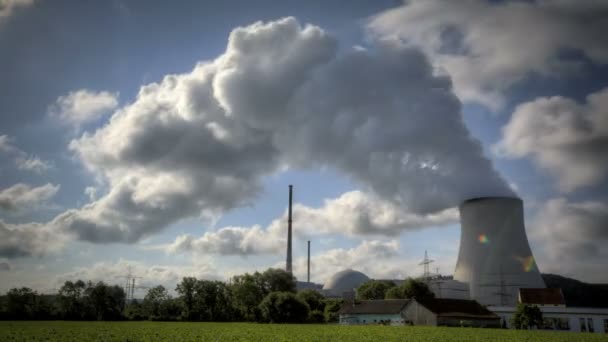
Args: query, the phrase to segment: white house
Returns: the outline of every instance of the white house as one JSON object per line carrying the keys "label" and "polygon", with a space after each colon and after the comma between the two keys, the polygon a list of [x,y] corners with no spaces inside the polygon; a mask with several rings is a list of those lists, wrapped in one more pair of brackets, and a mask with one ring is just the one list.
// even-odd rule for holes
{"label": "white house", "polygon": [[339,312],[339,323],[343,325],[367,325],[371,324],[398,325],[405,325],[405,320],[403,312],[409,300],[405,299],[390,299],[388,300],[372,300],[350,301],[345,302]]}

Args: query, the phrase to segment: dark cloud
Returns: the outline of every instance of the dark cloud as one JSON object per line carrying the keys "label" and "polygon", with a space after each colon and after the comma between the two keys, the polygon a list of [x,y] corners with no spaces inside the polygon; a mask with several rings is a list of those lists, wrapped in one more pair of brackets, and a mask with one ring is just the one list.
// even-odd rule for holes
{"label": "dark cloud", "polygon": [[382,12],[371,19],[368,26],[373,33],[385,37],[397,37],[408,45],[422,48],[430,57],[434,64],[447,71],[454,81],[456,93],[462,100],[476,102],[497,110],[505,104],[505,91],[530,75],[555,76],[580,71],[581,59],[577,61],[564,57],[564,50],[576,51],[593,63],[605,66],[608,62],[608,44],[602,33],[608,30],[608,23],[605,19],[608,14],[608,3],[594,0],[572,1],[504,1],[496,2],[481,0],[461,2],[434,0],[414,0],[405,2],[402,6]]}
{"label": "dark cloud", "polygon": [[570,201],[563,198],[557,198],[548,201],[540,210],[532,224],[531,238],[541,247],[541,253],[536,253],[539,260],[539,264],[544,272],[552,272],[572,276],[578,279],[595,282],[606,282],[605,261],[608,257],[608,206],[606,202],[592,201]]}
{"label": "dark cloud", "polygon": [[0,220],[0,257],[5,257],[10,258],[32,256],[41,256],[63,247],[65,240],[65,236],[61,235],[56,228],[51,225],[45,225],[36,223],[18,224],[10,224]]}
{"label": "dark cloud", "polygon": [[5,261],[1,262],[0,263],[0,271],[10,271],[11,269],[11,267],[9,263]]}

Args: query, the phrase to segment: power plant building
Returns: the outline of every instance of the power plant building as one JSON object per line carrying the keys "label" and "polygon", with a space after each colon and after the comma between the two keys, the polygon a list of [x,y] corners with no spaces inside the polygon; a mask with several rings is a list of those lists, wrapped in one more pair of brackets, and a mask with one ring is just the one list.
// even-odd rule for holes
{"label": "power plant building", "polygon": [[362,284],[371,279],[361,272],[350,269],[346,269],[335,274],[324,284],[322,291],[323,294],[328,297],[354,297],[355,291]]}

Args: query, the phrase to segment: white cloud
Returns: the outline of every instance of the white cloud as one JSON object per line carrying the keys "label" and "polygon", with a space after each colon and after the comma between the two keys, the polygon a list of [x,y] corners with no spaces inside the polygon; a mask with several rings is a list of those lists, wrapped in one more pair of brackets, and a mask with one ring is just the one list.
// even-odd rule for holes
{"label": "white cloud", "polygon": [[350,191],[335,199],[326,200],[322,208],[312,208],[299,204],[294,207],[294,219],[305,224],[304,230],[316,234],[338,234],[352,236],[379,235],[390,236],[397,236],[403,231],[419,229],[435,226],[441,226],[458,222],[459,218],[458,211],[454,208],[447,209],[436,213],[426,214],[418,214],[406,211],[399,206],[376,196],[358,191]]}
{"label": "white cloud", "polygon": [[[335,199],[327,199],[321,208],[312,208],[299,204],[295,204],[293,210],[294,234],[300,236],[335,234],[343,236],[359,237],[366,236],[395,236],[404,231],[420,229],[432,226],[440,226],[458,222],[459,215],[455,207],[436,214],[420,215],[405,212],[393,203],[385,201],[373,195],[366,194],[359,191],[350,191]],[[257,225],[250,227],[226,227],[213,231],[204,233],[201,237],[196,238],[188,234],[178,236],[172,244],[162,247],[169,253],[193,252],[199,254],[242,255],[275,254],[283,252],[286,244],[286,212],[281,217],[276,219],[265,229]]]}
{"label": "white cloud", "polygon": [[85,89],[79,89],[81,90],[73,91],[64,96],[60,96],[57,100],[54,106],[50,108],[52,115],[57,117],[64,122],[73,125],[77,127],[88,122],[95,121],[105,114],[109,114],[114,109],[118,106],[118,93],[112,93],[105,91],[96,92]]}
{"label": "white cloud", "polygon": [[561,191],[568,192],[580,188],[597,184],[605,180],[608,173],[608,159],[605,154],[608,149],[608,88],[588,96],[586,103],[580,104],[570,99],[558,96],[546,98],[540,98],[522,104],[517,107],[510,120],[503,128],[503,138],[495,147],[496,153],[513,158],[530,157],[542,168],[554,176],[557,180]]}
{"label": "white cloud", "polygon": [[17,9],[26,7],[31,6],[34,2],[34,0],[0,0],[0,24],[3,19],[8,17],[12,15]]}
{"label": "white cloud", "polygon": [[264,230],[258,225],[251,227],[225,227],[213,232],[206,232],[201,237],[197,238],[187,234],[178,236],[174,242],[165,248],[170,253],[193,252],[200,254],[243,255],[266,254],[275,254],[284,249],[285,243],[285,238],[281,239],[277,231]]}
{"label": "white cloud", "polygon": [[608,206],[605,202],[591,201],[572,202],[564,198],[556,198],[550,200],[541,208],[531,226],[531,240],[541,247],[540,252],[536,254],[543,272],[570,276],[584,281],[595,282],[608,282],[605,262],[608,258]]}
{"label": "white cloud", "polygon": [[462,121],[459,102],[451,92],[449,78],[432,76],[432,68],[418,50],[382,43],[368,50],[354,49],[338,54],[336,41],[316,26],[301,26],[293,17],[239,28],[231,33],[226,52],[213,61],[199,63],[190,73],[166,76],[161,82],[143,86],[134,102],[116,111],[106,126],[72,141],[70,147],[90,170],[107,181],[109,192],[82,208],[64,213],[57,221],[84,240],[97,242],[134,241],[154,233],[177,220],[198,215],[211,216],[251,203],[259,192],[262,178],[284,168],[333,167],[383,199],[393,202],[405,211],[422,215],[435,214],[469,197],[512,193],[484,156],[480,143],[471,137]]}
{"label": "white cloud", "polygon": [[[358,245],[352,248],[340,248],[332,249],[311,257],[311,281],[316,282],[323,283],[337,272],[350,268],[364,273],[372,278],[381,279],[390,279],[399,278],[403,279],[405,276],[404,267],[408,262],[400,258],[398,241],[374,240],[369,241],[363,241]],[[300,275],[299,279],[304,279],[307,271],[307,265],[306,258],[297,258],[294,262],[294,274]]]}
{"label": "white cloud", "polygon": [[52,164],[50,162],[43,160],[36,156],[30,155],[14,145],[11,138],[6,135],[0,135],[0,152],[15,156],[15,163],[18,169],[21,170],[31,171],[37,173],[41,173],[48,170],[52,168]]}
{"label": "white cloud", "polygon": [[123,286],[126,282],[126,277],[130,272],[132,276],[136,276],[136,285],[138,288],[135,294],[136,298],[142,298],[145,296],[147,289],[159,285],[163,285],[168,290],[173,293],[176,286],[184,277],[196,277],[197,279],[214,280],[224,280],[209,263],[204,262],[200,262],[190,265],[177,265],[147,264],[140,261],[121,259],[116,262],[101,262],[85,267],[77,267],[73,271],[58,275],[52,281],[58,289],[66,280],[75,281],[79,279],[85,281],[103,281],[109,284]]}
{"label": "white cloud", "polygon": [[25,157],[18,157],[15,161],[18,169],[22,170],[31,171],[39,174],[52,168],[51,164],[49,162],[42,160],[36,156],[29,156]]}
{"label": "white cloud", "polygon": [[37,187],[33,187],[27,184],[19,183],[8,188],[0,190],[0,208],[7,210],[22,210],[28,208],[35,207],[47,201],[55,195],[60,188],[60,185],[54,185],[50,183]]}
{"label": "white cloud", "polygon": [[572,1],[538,1],[526,2],[518,1],[493,3],[482,0],[465,1],[415,0],[406,2],[400,7],[383,12],[371,19],[369,27],[373,33],[385,37],[396,37],[413,46],[421,47],[431,58],[436,65],[450,74],[454,83],[456,93],[464,101],[472,101],[497,109],[505,103],[504,92],[511,86],[533,73],[548,76],[555,76],[576,71],[581,62],[566,58],[564,52],[573,51],[579,52],[594,63],[608,64],[608,43],[602,33],[608,31],[608,22],[604,19],[608,14],[608,3],[594,0]]}
{"label": "white cloud", "polygon": [[0,151],[2,152],[9,153],[14,151],[15,149],[16,148],[12,145],[11,140],[7,135],[0,135]]}

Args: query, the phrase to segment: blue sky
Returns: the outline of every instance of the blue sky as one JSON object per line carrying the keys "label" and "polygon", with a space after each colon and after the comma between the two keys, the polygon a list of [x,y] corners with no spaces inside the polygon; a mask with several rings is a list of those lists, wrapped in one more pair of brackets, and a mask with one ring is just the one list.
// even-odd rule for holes
{"label": "blue sky", "polygon": [[540,269],[595,282],[608,282],[602,272],[608,252],[607,163],[603,158],[608,139],[608,46],[601,35],[608,7],[596,2],[537,3],[472,1],[466,4],[418,1],[403,4],[397,1],[260,1],[184,2],[110,1],[105,3],[7,0],[0,9],[0,155],[1,290],[24,284],[49,292],[71,277],[119,282],[131,266],[144,283],[171,286],[185,275],[221,279],[244,272],[282,266],[284,259],[284,234],[288,184],[295,184],[295,274],[303,278],[307,238],[313,241],[313,280],[320,283],[336,271],[352,266],[374,277],[411,277],[423,272],[418,263],[427,249],[442,274],[453,273],[460,232],[456,208],[458,202],[474,195],[494,196],[515,193],[524,198],[528,236]]}

